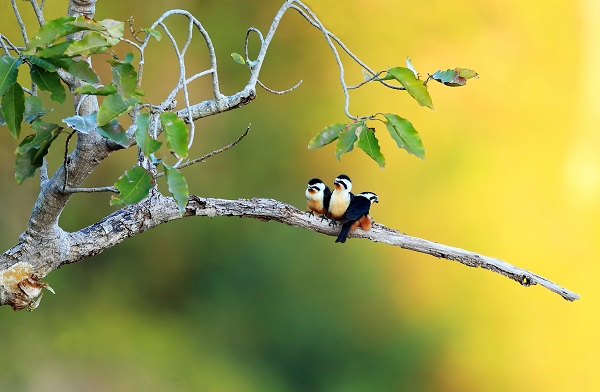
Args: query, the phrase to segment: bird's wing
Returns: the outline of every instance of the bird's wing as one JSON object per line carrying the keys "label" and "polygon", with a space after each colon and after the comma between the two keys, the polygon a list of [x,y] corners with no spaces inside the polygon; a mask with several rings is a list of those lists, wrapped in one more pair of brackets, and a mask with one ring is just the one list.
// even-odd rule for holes
{"label": "bird's wing", "polygon": [[362,216],[368,214],[370,207],[371,203],[367,198],[361,197],[354,197],[347,210],[345,214],[345,219],[352,221],[359,219]]}

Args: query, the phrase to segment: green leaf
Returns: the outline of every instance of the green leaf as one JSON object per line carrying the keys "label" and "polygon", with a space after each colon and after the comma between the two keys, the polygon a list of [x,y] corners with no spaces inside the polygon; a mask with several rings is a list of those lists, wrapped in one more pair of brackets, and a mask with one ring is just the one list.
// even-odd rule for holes
{"label": "green leaf", "polygon": [[370,156],[381,168],[385,168],[385,159],[382,153],[381,153],[379,144],[373,128],[365,128],[361,133],[357,146]]}
{"label": "green leaf", "polygon": [[143,28],[142,31],[152,36],[153,37],[158,41],[160,41],[162,37],[161,33],[157,30],[152,28]]}
{"label": "green leaf", "polygon": [[345,130],[340,133],[336,146],[335,153],[337,159],[340,160],[341,156],[345,153],[352,151],[354,147],[354,145],[363,129],[365,126],[365,121],[360,121],[346,125]]}
{"label": "green leaf", "polygon": [[42,58],[39,58],[32,55],[27,55],[23,57],[26,59],[33,64],[34,64],[50,72],[56,72],[57,68],[54,64]]}
{"label": "green leaf", "polygon": [[134,68],[130,63],[124,62],[120,62],[112,65],[112,81],[117,87],[119,94],[124,98],[128,98],[133,95],[135,89],[137,84],[137,74]]}
{"label": "green leaf", "polygon": [[41,167],[43,163],[43,157],[47,154],[51,144],[61,132],[63,128],[56,124],[46,123],[39,119],[33,122],[32,127],[37,133],[25,137],[17,149],[16,153],[15,168],[15,178],[18,184],[21,184],[25,179],[33,176],[37,168]]}
{"label": "green leaf", "polygon": [[396,142],[398,147],[404,149],[409,153],[423,159],[425,158],[424,149],[421,139],[418,133],[411,124],[411,122],[395,114],[384,114],[384,116],[387,120],[386,126],[391,136]]}
{"label": "green leaf", "polygon": [[188,153],[189,132],[184,121],[177,117],[176,113],[170,112],[164,112],[159,115],[162,123],[166,141],[167,148],[178,158],[183,158],[187,157]]}
{"label": "green leaf", "polygon": [[0,126],[2,126],[6,124],[6,122],[2,114],[2,109],[0,104]]}
{"label": "green leaf", "polygon": [[336,123],[325,128],[310,141],[308,145],[308,149],[313,150],[319,148],[332,142],[338,138],[340,133],[346,128],[346,124]]}
{"label": "green leaf", "polygon": [[116,119],[111,121],[107,124],[105,124],[96,128],[97,133],[106,138],[124,147],[128,147],[129,143],[125,129],[121,126]]}
{"label": "green leaf", "polygon": [[22,58],[14,58],[9,55],[2,55],[0,58],[0,96],[3,96],[13,84],[17,81],[18,71],[18,67],[22,62]]}
{"label": "green leaf", "polygon": [[34,54],[36,57],[45,58],[55,58],[63,56],[68,47],[71,45],[72,41],[68,41],[66,42],[62,42],[48,47]]}
{"label": "green leaf", "polygon": [[66,16],[67,17],[62,17],[46,22],[29,42],[27,49],[24,53],[27,54],[33,54],[36,48],[52,43],[58,39],[81,30],[83,29],[68,23],[74,21],[76,17]]}
{"label": "green leaf", "polygon": [[469,69],[463,68],[457,68],[453,69],[449,69],[445,71],[438,70],[430,77],[435,80],[447,86],[456,87],[465,85],[468,79],[473,78],[477,78],[478,74],[474,71]]}
{"label": "green leaf", "polygon": [[58,64],[69,73],[74,76],[86,82],[91,83],[98,83],[99,79],[96,73],[90,66],[88,62],[82,59],[80,60],[76,60],[69,58],[63,58],[58,60]]}
{"label": "green leaf", "polygon": [[51,92],[50,99],[60,104],[64,103],[66,97],[66,93],[64,87],[61,82],[58,73],[54,72],[49,72],[42,68],[35,65],[31,67],[30,74],[33,82],[42,90]]}
{"label": "green leaf", "polygon": [[161,147],[162,143],[156,140],[149,135],[148,131],[150,122],[150,116],[146,113],[141,113],[137,115],[136,119],[137,129],[136,127],[135,137],[137,145],[141,148],[144,153],[144,155],[148,156],[157,151]]}
{"label": "green leaf", "polygon": [[64,52],[64,55],[69,57],[82,56],[90,56],[88,55],[104,52],[108,48],[114,45],[114,44],[109,43],[109,38],[102,32],[97,32],[93,31],[86,34],[81,40],[72,42]]}
{"label": "green leaf", "polygon": [[66,23],[74,26],[80,29],[79,31],[85,30],[98,31],[102,31],[106,28],[93,19],[88,18],[84,16],[79,16],[74,19],[76,20],[70,22],[66,22]]}
{"label": "green leaf", "polygon": [[22,87],[15,81],[9,88],[2,98],[2,114],[12,136],[16,139],[19,137],[21,129],[21,123],[23,119],[25,108],[24,93]]}
{"label": "green leaf", "polygon": [[155,182],[151,174],[141,166],[134,166],[134,167],[126,171],[124,175],[120,177],[114,185],[119,191],[119,196],[112,195],[110,202],[110,205],[132,204],[143,200],[148,194]]}
{"label": "green leaf", "polygon": [[111,83],[99,89],[91,85],[86,85],[79,87],[74,90],[75,93],[91,95],[97,95],[106,96],[114,94],[117,92],[117,86]]}
{"label": "green leaf", "polygon": [[[15,174],[15,178],[16,182],[20,185],[24,180],[33,176],[36,170],[39,166],[33,165],[34,157],[37,152],[35,149],[29,149],[26,153],[22,154],[17,151],[15,163],[14,168]],[[30,142],[34,139],[35,135],[32,134],[25,137],[21,143],[21,145],[26,144]]]}
{"label": "green leaf", "polygon": [[122,60],[126,63],[131,63],[133,61],[134,57],[133,53],[128,53],[124,56],[124,60]]}
{"label": "green leaf", "polygon": [[17,149],[17,153],[24,154],[30,150],[35,149],[40,159],[39,163],[41,166],[41,159],[47,152],[52,141],[62,132],[63,128],[56,124],[51,123],[47,123],[39,119],[32,123],[32,128],[36,131],[34,138],[25,144],[21,143]]}
{"label": "green leaf", "polygon": [[36,96],[25,96],[25,103],[24,122],[31,123],[38,118],[46,114],[48,111],[42,107],[41,100]]}
{"label": "green leaf", "polygon": [[243,57],[239,54],[234,52],[235,53],[231,53],[231,56],[236,63],[243,65],[245,64],[245,61]]}
{"label": "green leaf", "polygon": [[459,76],[463,77],[467,79],[476,78],[478,78],[478,73],[475,71],[470,69],[464,68],[455,68],[456,70],[459,74]]}
{"label": "green leaf", "polygon": [[99,126],[107,125],[109,122],[122,114],[127,112],[133,108],[137,104],[141,102],[137,96],[132,96],[124,100],[119,94],[111,94],[106,97],[99,109],[97,118]]}
{"label": "green leaf", "polygon": [[124,34],[125,23],[121,21],[118,21],[110,19],[106,19],[98,22],[107,29],[103,33],[107,38],[110,45],[111,46],[117,45]]}
{"label": "green leaf", "polygon": [[81,116],[74,116],[68,117],[62,120],[64,122],[71,128],[79,132],[86,134],[97,128],[97,113],[95,112],[87,115]]}
{"label": "green leaf", "polygon": [[432,100],[427,90],[427,87],[422,80],[416,78],[412,70],[404,67],[396,67],[388,70],[388,74],[395,78],[406,90],[421,106],[426,106],[433,110],[433,105]]}
{"label": "green leaf", "polygon": [[181,213],[185,213],[185,208],[187,204],[189,195],[188,184],[181,172],[175,168],[164,163],[165,172],[167,179],[168,188],[174,198]]}

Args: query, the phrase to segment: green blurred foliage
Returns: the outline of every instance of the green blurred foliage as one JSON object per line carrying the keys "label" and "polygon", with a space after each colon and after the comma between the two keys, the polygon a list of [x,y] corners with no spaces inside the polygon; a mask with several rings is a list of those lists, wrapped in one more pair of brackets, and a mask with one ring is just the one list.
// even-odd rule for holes
{"label": "green blurred foliage", "polygon": [[[303,207],[306,181],[315,175],[329,182],[340,173],[351,175],[357,190],[377,191],[381,201],[372,211],[375,220],[408,233],[504,259],[548,277],[582,294],[582,302],[570,304],[538,287],[525,289],[497,275],[362,240],[350,240],[342,247],[333,238],[277,224],[233,218],[191,218],[169,223],[136,237],[82,263],[60,269],[46,278],[58,294],[46,294],[39,309],[29,314],[0,307],[0,390],[21,391],[205,391],[458,391],[595,390],[600,384],[595,368],[600,320],[597,290],[600,177],[597,98],[576,70],[593,71],[597,60],[591,53],[600,35],[588,1],[549,6],[541,1],[484,3],[473,0],[411,2],[309,1],[324,23],[366,62],[379,69],[401,65],[408,54],[418,70],[463,66],[478,70],[480,79],[459,90],[431,84],[436,103],[434,112],[418,107],[409,96],[372,87],[353,93],[350,109],[354,114],[397,113],[410,120],[419,131],[428,154],[425,162],[397,149],[393,140],[380,140],[387,166],[383,172],[364,153],[350,152],[338,162],[328,148],[308,152],[306,143],[326,125],[345,121],[336,65],[321,35],[295,14],[286,15],[268,54],[261,78],[270,88],[283,90],[304,79],[300,89],[279,97],[259,90],[257,99],[246,107],[197,122],[192,158],[234,141],[252,123],[250,135],[234,148],[184,171],[191,194],[221,198],[270,197]],[[246,70],[230,58],[232,52],[242,53],[245,31],[250,25],[265,30],[282,1],[168,1],[132,2],[101,0],[97,7],[97,19],[134,17],[137,27],[148,27],[167,8],[185,8],[198,17],[211,35],[217,51],[222,92],[231,94],[246,84]],[[24,229],[38,188],[35,177],[17,186],[12,171],[16,144],[7,133],[0,135],[0,182],[0,242],[9,249]],[[144,92],[153,103],[169,93],[177,78],[172,50],[164,37],[146,57]],[[111,212],[110,195],[75,195],[60,220],[66,230],[78,230]],[[135,151],[120,151],[103,163],[87,182],[87,186],[109,186],[135,161]],[[188,72],[201,71],[207,64],[205,47],[199,39],[191,46]],[[17,42],[18,32],[8,1],[0,5],[1,30]],[[54,108],[48,122],[74,115],[69,96],[63,108],[52,104],[43,91],[44,104]],[[191,90],[192,101],[210,97],[210,83],[199,79]],[[64,15],[67,2],[47,1],[47,20]],[[94,61],[102,80],[110,80],[110,67],[100,59]],[[61,164],[62,147],[49,152],[51,170]],[[568,70],[573,82],[557,85],[556,69]],[[180,20],[169,25],[181,40],[188,25]],[[352,81],[363,80],[360,71],[349,66],[347,77]],[[130,51],[125,46],[117,51],[121,58]]]}

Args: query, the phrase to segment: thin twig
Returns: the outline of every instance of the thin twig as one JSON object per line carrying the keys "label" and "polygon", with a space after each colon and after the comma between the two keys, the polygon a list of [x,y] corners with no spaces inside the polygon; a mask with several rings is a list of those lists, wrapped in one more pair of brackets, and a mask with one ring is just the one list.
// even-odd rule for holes
{"label": "thin twig", "polygon": [[[26,49],[26,47],[20,47],[15,45],[5,36],[1,34],[0,35],[0,44],[7,52],[12,49],[12,50],[16,52],[17,56],[18,54],[19,56],[21,51]],[[4,42],[10,46],[10,48],[6,47]]]}
{"label": "thin twig", "polygon": [[[0,47],[1,45],[3,49],[5,53],[5,54],[9,55],[10,53],[8,48],[4,42],[5,37],[4,36],[0,34]],[[11,42],[7,40],[9,43]]]}
{"label": "thin twig", "polygon": [[28,42],[28,37],[27,33],[26,28],[22,19],[16,3],[16,0],[11,0],[12,7],[18,23],[20,27],[21,33],[25,44],[27,47],[29,40]]}
{"label": "thin twig", "polygon": [[260,40],[261,46],[264,44],[264,38],[261,31],[253,27],[250,27],[247,31],[246,33],[244,51],[245,56],[245,60],[250,70],[252,69],[252,63],[254,63],[249,60],[249,38],[251,33],[253,32],[257,34]]}
{"label": "thin twig", "polygon": [[[203,156],[186,162],[181,164],[182,165],[177,166],[177,169],[181,169],[185,167],[190,166],[196,163],[202,162],[233,147],[239,143],[242,139],[248,135],[250,128],[251,124],[249,124],[245,132],[233,142],[219,149],[213,151]],[[163,176],[165,172],[160,172],[154,177],[157,178]]]}
{"label": "thin twig", "polygon": [[116,194],[120,193],[115,187],[111,186],[110,186],[105,187],[85,188],[64,188],[61,192],[67,194],[74,193],[86,193],[107,192],[111,192]]}
{"label": "thin twig", "polygon": [[345,99],[344,109],[345,113],[348,118],[356,120],[358,118],[350,114],[349,107],[350,98],[347,86],[345,80],[345,70],[338,51],[331,38],[331,34],[324,26],[312,11],[300,1],[294,1],[301,6],[300,7],[293,5],[290,7],[298,12],[314,25],[316,24],[318,28],[323,34],[327,43],[332,51],[339,69],[339,78],[343,91]]}
{"label": "thin twig", "polygon": [[140,44],[142,44],[145,42],[136,36],[142,31],[136,32],[133,26],[133,16],[129,18],[128,22],[130,33],[135,40]]}
{"label": "thin twig", "polygon": [[209,70],[205,70],[194,75],[185,80],[185,83],[186,85],[190,83],[196,79],[211,73],[214,72],[212,69],[207,69]]}
{"label": "thin twig", "polygon": [[[334,34],[329,31],[326,31],[327,35],[340,46],[341,49],[345,52],[359,65],[366,71],[372,75],[376,75],[376,72],[373,70],[365,63],[361,60],[352,52],[348,48],[341,39],[340,39]],[[321,27],[316,23],[301,10],[295,7],[292,7],[296,10],[314,27],[321,30]],[[390,84],[382,80],[378,81],[389,88],[401,90],[404,90],[404,88],[400,86],[395,86]],[[297,0],[293,0],[297,3],[302,5],[306,10],[308,7]]]}
{"label": "thin twig", "polygon": [[[369,67],[354,54],[347,47],[339,38],[325,28],[316,15],[312,12],[310,8],[298,0],[291,1],[297,4],[290,7],[295,10],[309,22],[313,26],[322,32],[333,53],[339,69],[339,75],[340,83],[344,92],[345,100],[344,110],[347,117],[351,119],[358,120],[358,118],[350,114],[349,110],[350,98],[348,90],[357,88],[371,81],[376,80],[389,88],[399,90],[404,90],[405,88],[401,86],[395,86],[390,84],[385,81],[376,78],[378,74]],[[366,71],[374,77],[356,86],[348,86],[345,81],[345,71],[339,54],[334,44],[334,42],[354,61]]]}
{"label": "thin twig", "polygon": [[[367,78],[363,81],[362,82],[352,86],[348,86],[348,89],[357,89],[368,83],[375,81],[384,82],[381,78],[380,80],[378,76],[387,71],[380,71],[373,75]],[[392,89],[401,90],[405,90],[405,88],[401,86],[395,86],[390,84],[384,83],[386,86]]]}
{"label": "thin twig", "polygon": [[286,90],[281,91],[277,91],[269,88],[263,84],[260,80],[258,80],[258,84],[264,89],[269,92],[276,95],[282,95],[290,92],[294,90],[298,87],[299,87],[302,82],[302,80],[300,80],[297,84],[290,88]]}
{"label": "thin twig", "polygon": [[45,23],[42,9],[44,5],[42,1],[42,5],[41,7],[38,5],[36,0],[30,0],[33,9],[37,19],[40,26],[41,27]]}
{"label": "thin twig", "polygon": [[132,46],[141,51],[141,47],[137,43],[125,38],[119,38],[119,41],[127,43]]}

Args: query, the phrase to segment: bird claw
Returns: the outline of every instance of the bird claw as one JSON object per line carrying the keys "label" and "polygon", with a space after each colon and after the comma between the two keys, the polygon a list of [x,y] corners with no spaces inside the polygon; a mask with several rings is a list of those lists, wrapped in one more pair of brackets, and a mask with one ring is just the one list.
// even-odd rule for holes
{"label": "bird claw", "polygon": [[328,224],[330,226],[336,227],[338,224],[338,222],[333,219],[331,219]]}

